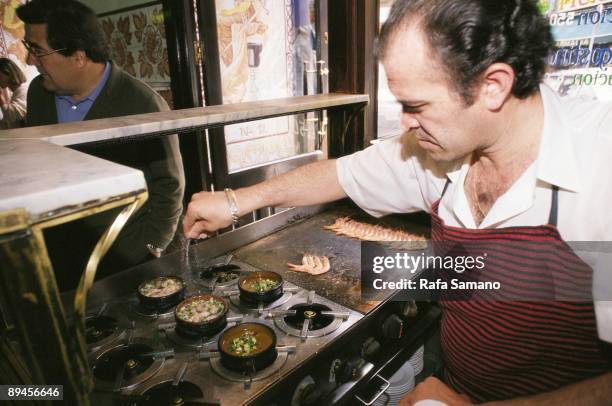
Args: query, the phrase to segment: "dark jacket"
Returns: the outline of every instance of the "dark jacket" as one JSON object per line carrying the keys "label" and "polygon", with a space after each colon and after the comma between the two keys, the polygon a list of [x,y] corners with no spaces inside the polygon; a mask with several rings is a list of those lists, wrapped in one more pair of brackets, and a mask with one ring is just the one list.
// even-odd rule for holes
{"label": "dark jacket", "polygon": [[[89,154],[143,171],[146,180],[149,196],[147,203],[133,217],[121,233],[101,265],[101,273],[108,274],[137,264],[150,257],[145,245],[149,243],[164,249],[173,238],[182,209],[182,201],[184,190],[184,175],[177,134],[138,141],[122,141],[96,145],[83,145],[70,147]],[[111,72],[107,82],[84,119],[86,120],[170,110],[164,99],[146,84],[123,71],[113,63]],[[26,121],[28,126],[56,124],[57,118],[54,94],[47,91],[42,87],[41,78],[37,77],[31,83],[28,94],[28,109]],[[82,222],[91,236],[87,242],[79,245],[91,245],[111,221],[110,213],[105,216],[98,216]],[[84,269],[83,259],[79,259],[80,264],[64,264],[70,268]],[[80,247],[72,246],[71,252],[79,251],[91,251],[90,247]],[[59,258],[53,264],[66,262],[66,258]],[[80,225],[78,232],[84,232]],[[80,235],[72,238],[83,239]]]}

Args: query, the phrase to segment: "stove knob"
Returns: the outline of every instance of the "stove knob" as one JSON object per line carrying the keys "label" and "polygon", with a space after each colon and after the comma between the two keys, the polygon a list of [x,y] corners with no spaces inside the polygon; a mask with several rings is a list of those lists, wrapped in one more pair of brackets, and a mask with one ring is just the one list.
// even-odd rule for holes
{"label": "stove knob", "polygon": [[302,380],[297,386],[294,392],[290,402],[291,406],[308,406],[315,405],[321,398],[323,393],[322,388],[321,390],[322,385],[318,383],[310,376],[305,376]]}
{"label": "stove knob", "polygon": [[392,314],[386,318],[383,322],[381,327],[382,331],[383,337],[391,339],[398,339],[402,338],[404,334],[403,327],[403,322],[401,318],[394,314]]}
{"label": "stove knob", "polygon": [[310,384],[304,388],[303,392],[300,399],[300,406],[311,406],[317,404],[320,399],[321,399],[322,393],[316,384]]}
{"label": "stove knob", "polygon": [[404,303],[402,310],[402,315],[405,317],[416,317],[418,313],[418,308],[415,302],[413,301],[409,301]]}
{"label": "stove knob", "polygon": [[381,348],[381,344],[372,337],[368,337],[363,343],[361,347],[361,355],[364,359],[369,360],[373,359],[377,355]]}
{"label": "stove knob", "polygon": [[336,373],[336,377],[337,383],[343,383],[347,382],[351,379],[352,373],[352,365],[348,362],[342,362],[339,366],[338,370]]}

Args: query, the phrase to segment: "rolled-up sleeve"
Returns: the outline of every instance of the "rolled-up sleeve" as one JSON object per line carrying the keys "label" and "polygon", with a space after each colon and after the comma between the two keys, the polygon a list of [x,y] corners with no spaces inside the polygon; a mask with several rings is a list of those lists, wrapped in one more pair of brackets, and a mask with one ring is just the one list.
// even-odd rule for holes
{"label": "rolled-up sleeve", "polygon": [[401,136],[393,139],[380,142],[364,150],[337,160],[337,174],[340,184],[348,196],[360,207],[371,215],[378,217],[393,213],[407,213],[428,209],[419,184],[418,167],[415,163],[416,157],[412,155],[404,156]]}

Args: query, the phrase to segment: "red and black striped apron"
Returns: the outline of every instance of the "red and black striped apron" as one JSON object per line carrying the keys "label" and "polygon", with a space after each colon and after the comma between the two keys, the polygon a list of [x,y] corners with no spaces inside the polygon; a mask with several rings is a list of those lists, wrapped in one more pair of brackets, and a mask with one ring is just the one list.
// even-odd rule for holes
{"label": "red and black striped apron", "polygon": [[[445,376],[447,383],[458,392],[467,394],[474,402],[480,402],[512,398],[550,391],[606,372],[607,366],[598,338],[592,301],[564,301],[542,300],[519,301],[465,300],[442,300],[441,340],[446,362]],[[549,224],[538,226],[485,229],[468,229],[446,226],[438,214],[439,200],[432,205],[432,241],[440,243],[482,242],[489,245],[485,272],[496,275],[496,279],[504,282],[504,289],[525,289],[555,279],[562,279],[569,273],[580,273],[579,277],[590,283],[593,270],[570,249],[558,250],[549,248],[559,244],[566,246],[557,228],[558,188],[553,188]],[[539,250],[528,249],[529,244],[547,243]],[[497,253],[494,245],[499,242],[506,243]],[[542,279],[542,273],[549,276]],[[448,182],[442,195],[446,192]]]}

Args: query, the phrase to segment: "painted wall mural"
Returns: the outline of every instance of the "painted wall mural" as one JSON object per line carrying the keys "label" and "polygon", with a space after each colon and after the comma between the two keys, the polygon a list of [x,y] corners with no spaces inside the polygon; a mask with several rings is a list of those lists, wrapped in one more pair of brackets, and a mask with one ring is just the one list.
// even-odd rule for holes
{"label": "painted wall mural", "polygon": [[168,99],[170,84],[170,74],[166,44],[162,6],[158,4],[125,11],[120,10],[109,14],[103,14],[100,18],[102,26],[110,45],[112,58],[125,71],[147,83]]}
{"label": "painted wall mural", "polygon": [[[294,38],[291,0],[216,0],[216,6],[223,98],[223,103],[234,103],[294,96],[294,70],[293,66]],[[295,154],[295,120],[292,116],[277,118],[235,125],[226,127],[226,139],[229,170],[233,171],[288,157]]]}

